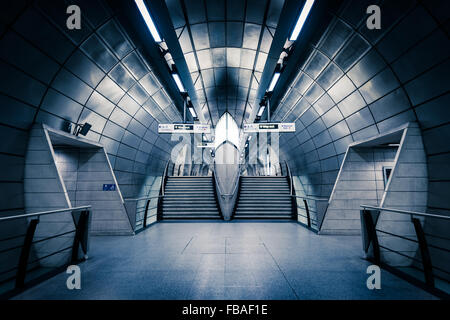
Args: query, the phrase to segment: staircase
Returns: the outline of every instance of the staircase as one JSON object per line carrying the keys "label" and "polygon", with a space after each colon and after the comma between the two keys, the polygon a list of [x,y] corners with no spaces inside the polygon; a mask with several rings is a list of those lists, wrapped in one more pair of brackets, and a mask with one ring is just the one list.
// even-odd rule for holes
{"label": "staircase", "polygon": [[213,180],[212,176],[168,176],[166,181],[165,190],[165,194],[162,200],[162,207],[161,212],[163,220],[174,219],[222,219],[215,196]]}
{"label": "staircase", "polygon": [[292,200],[290,196],[289,178],[282,176],[271,177],[261,176],[254,176],[250,177],[242,176],[239,191],[239,197],[234,218],[235,219],[292,219]]}

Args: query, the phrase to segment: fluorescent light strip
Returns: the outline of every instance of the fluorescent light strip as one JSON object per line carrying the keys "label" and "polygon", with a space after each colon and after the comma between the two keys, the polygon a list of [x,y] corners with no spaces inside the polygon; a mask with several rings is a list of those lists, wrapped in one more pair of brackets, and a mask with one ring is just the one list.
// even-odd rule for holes
{"label": "fluorescent light strip", "polygon": [[186,92],[182,82],[179,76],[179,74],[175,73],[173,73],[172,76],[177,86],[179,91],[182,92]]}
{"label": "fluorescent light strip", "polygon": [[293,30],[289,39],[291,41],[296,41],[301,31],[313,5],[315,0],[306,0],[306,2],[302,9],[295,26]]}
{"label": "fluorescent light strip", "polygon": [[196,112],[195,111],[193,107],[189,107],[188,109],[191,114],[193,118],[197,118]]}
{"label": "fluorescent light strip", "polygon": [[257,117],[261,117],[265,109],[265,106],[261,106],[259,110],[257,115],[259,116]]}
{"label": "fluorescent light strip", "polygon": [[162,40],[153,21],[149,12],[143,0],[135,0],[135,2],[147,26],[155,42],[162,42]]}
{"label": "fluorescent light strip", "polygon": [[273,77],[269,86],[268,90],[266,91],[271,92],[272,92],[279,79],[280,75],[280,72],[275,72],[277,73],[274,73]]}

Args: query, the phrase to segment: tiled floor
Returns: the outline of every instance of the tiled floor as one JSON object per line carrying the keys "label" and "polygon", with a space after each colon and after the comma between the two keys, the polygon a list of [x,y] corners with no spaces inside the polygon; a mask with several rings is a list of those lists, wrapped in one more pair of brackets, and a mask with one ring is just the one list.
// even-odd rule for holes
{"label": "tiled floor", "polygon": [[431,295],[382,270],[381,290],[369,290],[366,286],[366,269],[369,263],[363,259],[360,237],[317,235],[293,222],[236,222],[170,223],[157,223],[134,237],[92,237],[90,259],[81,265],[82,289],[69,291],[66,287],[67,274],[62,273],[14,298],[18,299],[433,299]]}

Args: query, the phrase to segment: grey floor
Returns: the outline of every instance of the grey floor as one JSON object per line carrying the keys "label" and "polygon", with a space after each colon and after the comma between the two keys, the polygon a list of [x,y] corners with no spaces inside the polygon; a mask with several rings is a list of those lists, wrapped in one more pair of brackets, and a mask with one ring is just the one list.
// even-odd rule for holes
{"label": "grey floor", "polygon": [[369,290],[366,286],[366,269],[369,263],[363,259],[360,237],[317,235],[295,223],[244,222],[170,223],[157,223],[133,237],[92,237],[90,259],[81,264],[82,288],[78,290],[67,290],[66,285],[67,274],[62,273],[19,295],[14,299],[434,299],[431,295],[382,270],[381,290]]}

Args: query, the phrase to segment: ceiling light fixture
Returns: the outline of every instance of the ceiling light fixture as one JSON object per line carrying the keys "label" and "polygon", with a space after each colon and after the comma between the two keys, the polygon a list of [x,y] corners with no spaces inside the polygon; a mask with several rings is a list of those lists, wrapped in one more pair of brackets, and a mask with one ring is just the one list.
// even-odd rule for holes
{"label": "ceiling light fixture", "polygon": [[273,75],[273,76],[268,89],[267,91],[270,92],[272,92],[278,81],[281,74],[280,71],[276,71]]}
{"label": "ceiling light fixture", "polygon": [[265,108],[265,107],[263,104],[262,107],[261,105],[257,114],[258,117],[261,117],[264,112]]}
{"label": "ceiling light fixture", "polygon": [[314,0],[306,0],[306,1],[297,20],[296,24],[293,30],[289,39],[291,41],[296,41],[302,29],[311,10],[313,6],[314,2]]}
{"label": "ceiling light fixture", "polygon": [[172,73],[172,76],[178,88],[178,89],[181,93],[185,93],[186,91],[180,77],[178,73]]}
{"label": "ceiling light fixture", "polygon": [[197,115],[194,108],[190,106],[188,109],[193,118],[196,119],[197,117]]}
{"label": "ceiling light fixture", "polygon": [[154,22],[144,2],[144,0],[135,0],[135,2],[147,26],[155,42],[159,43],[162,42],[162,38],[161,38]]}

